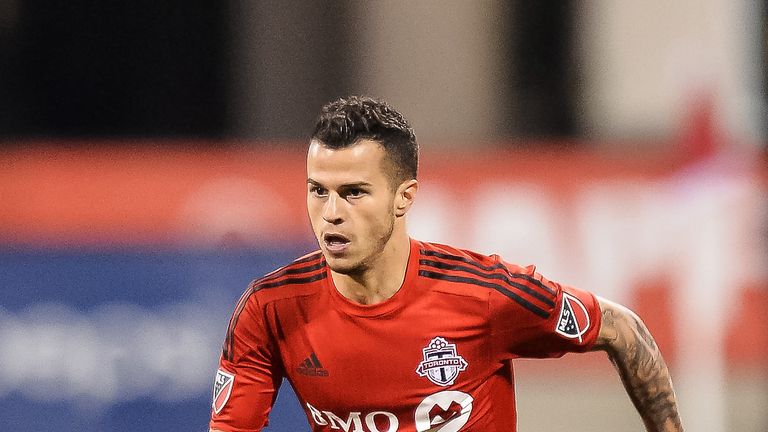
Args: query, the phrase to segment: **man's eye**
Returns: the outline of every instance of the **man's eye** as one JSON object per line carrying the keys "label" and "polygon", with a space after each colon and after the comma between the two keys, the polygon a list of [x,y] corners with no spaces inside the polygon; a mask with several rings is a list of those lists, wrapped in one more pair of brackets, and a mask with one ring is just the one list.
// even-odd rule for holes
{"label": "man's eye", "polygon": [[365,191],[361,189],[349,189],[346,194],[347,198],[348,197],[354,198],[359,197],[365,194]]}
{"label": "man's eye", "polygon": [[314,186],[310,187],[310,192],[315,195],[318,196],[323,196],[327,194],[327,191],[323,188],[317,186]]}

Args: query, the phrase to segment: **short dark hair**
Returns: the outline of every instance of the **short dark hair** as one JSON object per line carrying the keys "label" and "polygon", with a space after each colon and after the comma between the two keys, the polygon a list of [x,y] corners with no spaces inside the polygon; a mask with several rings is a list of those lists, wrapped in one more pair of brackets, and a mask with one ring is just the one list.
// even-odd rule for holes
{"label": "short dark hair", "polygon": [[384,101],[365,96],[351,96],[330,102],[323,107],[316,121],[312,139],[317,140],[327,147],[337,149],[351,146],[361,139],[369,139],[377,142],[382,146],[393,168],[389,175],[393,184],[397,185],[403,181],[416,178],[418,166],[418,146],[414,131],[403,115]]}

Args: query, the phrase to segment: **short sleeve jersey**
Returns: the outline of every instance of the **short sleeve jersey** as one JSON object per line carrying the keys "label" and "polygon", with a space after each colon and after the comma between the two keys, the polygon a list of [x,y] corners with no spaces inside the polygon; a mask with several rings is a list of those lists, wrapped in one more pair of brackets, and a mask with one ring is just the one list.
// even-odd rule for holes
{"label": "short sleeve jersey", "polygon": [[594,345],[600,326],[600,308],[593,294],[544,279],[533,266],[523,267],[503,262],[497,255],[486,256],[447,246],[413,240],[403,285],[389,300],[373,305],[361,305],[344,298],[334,286],[328,266],[319,250],[253,282],[240,299],[229,324],[215,381],[211,428],[229,432],[260,431],[266,424],[281,381],[287,378],[297,395],[313,431],[377,432],[414,431],[515,431],[516,417],[512,359],[523,357],[558,357],[565,353],[587,351]]}

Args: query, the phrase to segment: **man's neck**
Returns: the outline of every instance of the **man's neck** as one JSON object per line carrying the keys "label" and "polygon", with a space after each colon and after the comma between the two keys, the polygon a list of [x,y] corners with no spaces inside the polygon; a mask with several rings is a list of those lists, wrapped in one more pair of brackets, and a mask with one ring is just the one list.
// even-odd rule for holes
{"label": "man's neck", "polygon": [[340,274],[332,271],[332,278],[337,290],[345,297],[352,301],[360,304],[369,305],[380,303],[392,297],[401,287],[405,278],[410,251],[410,240],[404,231],[397,235],[393,234],[384,250],[369,263],[366,269],[356,274]]}

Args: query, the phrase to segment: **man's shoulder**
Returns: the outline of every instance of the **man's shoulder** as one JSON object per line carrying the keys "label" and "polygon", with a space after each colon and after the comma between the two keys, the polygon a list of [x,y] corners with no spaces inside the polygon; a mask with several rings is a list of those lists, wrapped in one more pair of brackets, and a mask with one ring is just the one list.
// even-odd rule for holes
{"label": "man's shoulder", "polygon": [[420,242],[419,275],[436,281],[449,282],[448,287],[460,287],[481,293],[483,289],[477,290],[476,288],[485,285],[495,277],[494,273],[499,269],[503,269],[502,265],[492,256],[485,255],[468,250],[444,244],[429,242]]}
{"label": "man's shoulder", "polygon": [[421,256],[426,260],[435,258],[451,262],[468,264],[476,266],[486,267],[496,265],[502,262],[498,255],[493,254],[489,255],[463,248],[445,244],[432,242],[423,242],[419,242]]}
{"label": "man's shoulder", "polygon": [[535,308],[537,314],[545,314],[539,311],[540,307],[531,304],[532,301],[543,302],[549,307],[553,306],[551,297],[555,291],[545,286],[542,280],[536,278],[535,266],[524,267],[503,261],[498,255],[487,255],[469,250],[441,244],[420,242],[420,254],[419,275],[434,281],[432,288],[440,291],[483,299],[498,295],[500,299],[510,300],[528,309]]}
{"label": "man's shoulder", "polygon": [[523,266],[505,261],[497,254],[486,254],[463,248],[440,243],[419,241],[420,252],[424,260],[428,260],[432,257],[438,258],[459,264],[470,265],[488,271],[502,269],[511,273],[532,274],[535,270],[535,266],[531,265]]}
{"label": "man's shoulder", "polygon": [[249,295],[257,297],[260,303],[267,303],[275,300],[312,294],[318,290],[322,282],[327,276],[326,263],[320,250],[318,250],[298,258],[288,264],[278,268],[252,281],[246,291]]}

